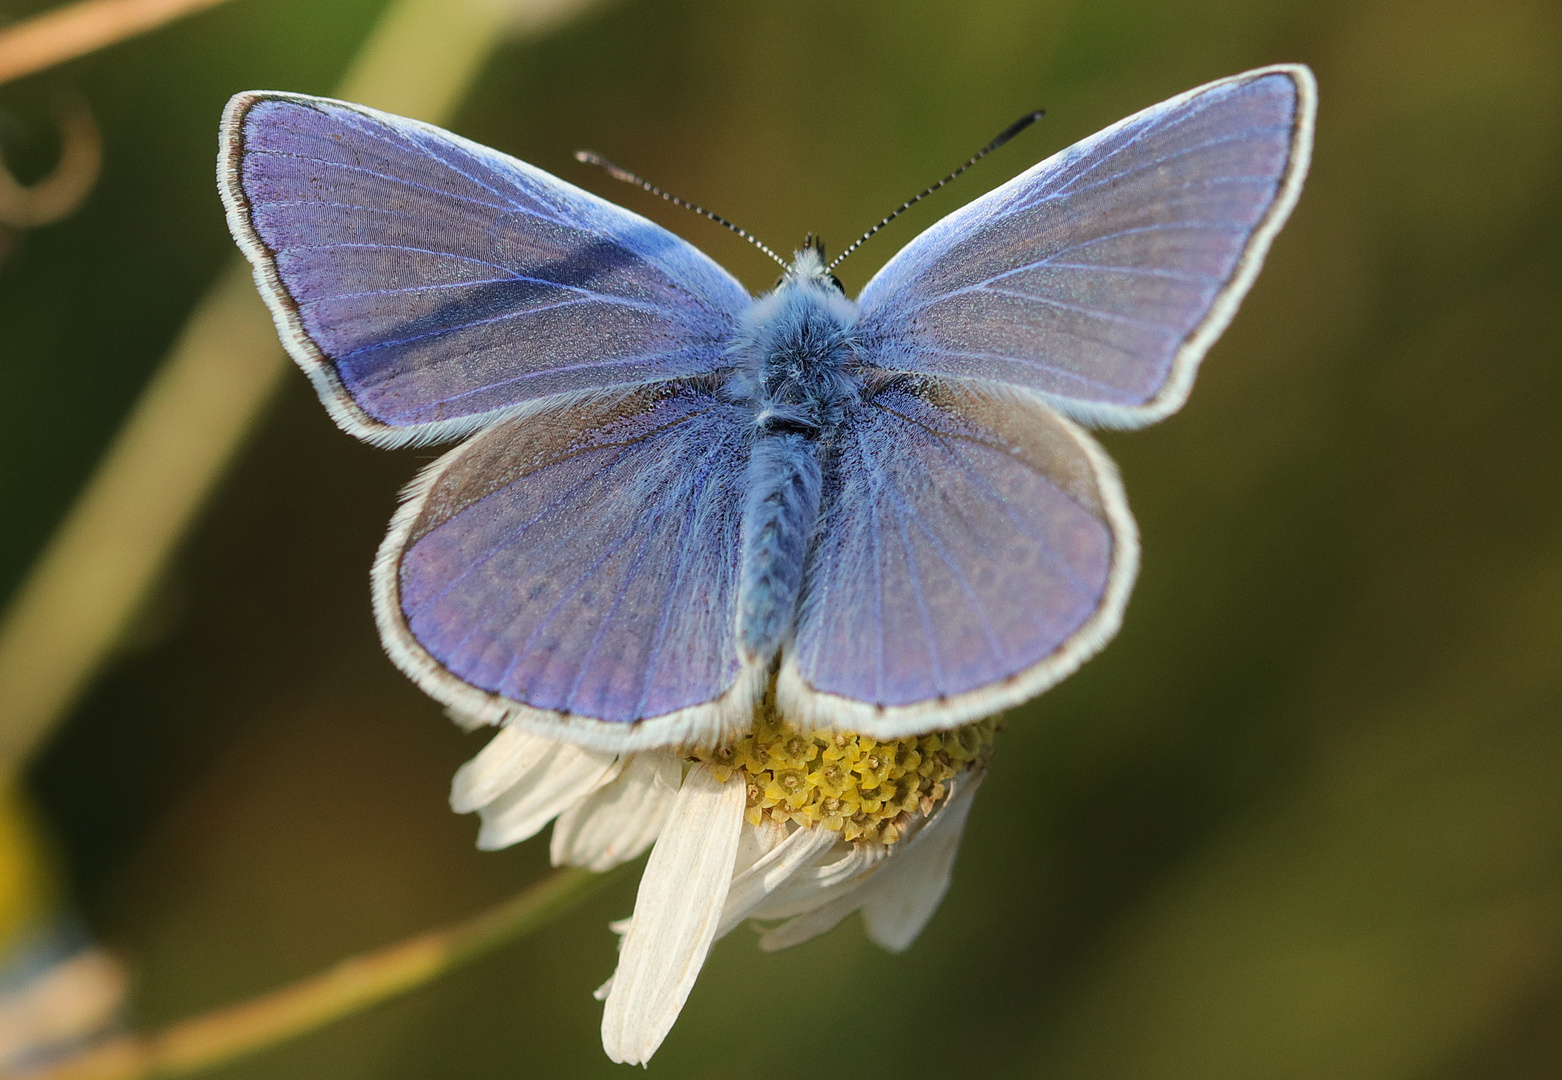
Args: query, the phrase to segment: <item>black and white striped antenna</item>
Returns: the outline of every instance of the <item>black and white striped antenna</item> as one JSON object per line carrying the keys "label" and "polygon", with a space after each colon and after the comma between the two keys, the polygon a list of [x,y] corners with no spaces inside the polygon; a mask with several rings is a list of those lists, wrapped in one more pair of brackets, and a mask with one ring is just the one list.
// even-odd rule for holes
{"label": "black and white striped antenna", "polygon": [[601,168],[615,179],[635,185],[677,206],[693,211],[729,229],[753,245],[785,269],[789,265],[768,246],[744,229],[722,217],[698,205],[673,195],[639,176],[590,151],[579,150],[574,154],[578,161]]}
{"label": "black and white striped antenna", "polygon": [[1045,115],[1045,110],[1038,110],[1019,118],[952,172],[907,201],[871,228],[828,264],[827,271],[832,271],[836,266],[897,217],[927,196],[947,185],[988,154],[1002,146]]}

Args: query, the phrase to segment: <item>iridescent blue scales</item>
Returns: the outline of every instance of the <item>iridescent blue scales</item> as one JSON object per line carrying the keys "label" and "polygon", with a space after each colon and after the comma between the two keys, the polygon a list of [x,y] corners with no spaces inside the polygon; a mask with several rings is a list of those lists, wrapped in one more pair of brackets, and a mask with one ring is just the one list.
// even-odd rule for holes
{"label": "iridescent blue scales", "polygon": [[237,95],[226,111],[219,174],[228,217],[288,347],[344,430],[384,446],[465,439],[412,484],[374,566],[376,616],[390,657],[431,694],[462,713],[612,750],[721,741],[744,731],[768,689],[793,724],[891,737],[955,726],[1026,700],[1070,673],[1116,632],[1137,566],[1137,535],[1112,464],[1079,423],[1134,427],[1166,416],[1184,402],[1201,358],[1231,318],[1297,197],[1309,158],[1315,91],[1306,68],[1278,65],[1215,82],[1148,109],[1052,157],[937,223],[895,255],[854,302],[842,294],[813,249],[801,251],[775,290],[757,300],[710,259],[657,225],[523,163],[430,126],[329,99],[261,92]]}

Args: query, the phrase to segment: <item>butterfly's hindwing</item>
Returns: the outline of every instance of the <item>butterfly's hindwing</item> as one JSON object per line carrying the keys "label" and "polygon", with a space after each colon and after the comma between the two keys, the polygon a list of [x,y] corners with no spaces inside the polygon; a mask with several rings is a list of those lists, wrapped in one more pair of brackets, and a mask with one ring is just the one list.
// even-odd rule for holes
{"label": "butterfly's hindwing", "polygon": [[1115,632],[1137,567],[1136,531],[1111,464],[1089,436],[1042,404],[1022,395],[998,396],[952,381],[890,387],[853,408],[839,433],[826,477],[821,526],[811,557],[795,637],[783,660],[778,690],[783,710],[806,723],[890,737],[963,723],[1027,699],[1071,672]]}
{"label": "butterfly's hindwing", "polygon": [[397,662],[434,696],[466,714],[496,722],[518,715],[534,727],[614,750],[718,735],[750,717],[760,675],[741,659],[736,639],[738,561],[747,443],[743,412],[692,389],[659,387],[498,423],[442,459],[419,481],[386,540],[376,570],[376,606],[382,634]]}

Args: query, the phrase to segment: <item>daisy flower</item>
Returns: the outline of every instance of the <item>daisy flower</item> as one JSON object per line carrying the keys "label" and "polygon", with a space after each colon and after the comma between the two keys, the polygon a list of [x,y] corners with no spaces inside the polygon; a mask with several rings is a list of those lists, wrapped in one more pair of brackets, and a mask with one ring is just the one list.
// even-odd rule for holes
{"label": "daisy flower", "polygon": [[758,922],[760,948],[774,950],[808,941],[860,910],[868,937],[891,952],[907,949],[931,917],[945,893],[972,799],[983,778],[996,724],[991,719],[951,731],[886,741],[840,732],[803,732],[784,721],[766,702],[751,733],[732,745],[616,753],[587,749],[509,724],[454,776],[452,808],[480,815],[479,848],[499,849],[532,837],[552,820],[551,862],[602,872],[651,850],[631,916],[611,926],[621,935],[618,968],[595,995],[604,1002],[603,1049],[616,1062],[643,1064],[654,1054],[678,1016],[713,943],[746,921]]}

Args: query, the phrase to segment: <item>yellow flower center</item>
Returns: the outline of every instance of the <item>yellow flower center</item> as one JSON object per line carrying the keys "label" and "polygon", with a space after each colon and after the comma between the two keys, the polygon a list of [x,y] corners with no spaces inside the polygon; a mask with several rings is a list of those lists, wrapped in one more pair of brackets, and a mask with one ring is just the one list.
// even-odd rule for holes
{"label": "yellow flower center", "polygon": [[737,776],[747,785],[747,820],[756,827],[767,816],[776,822],[825,827],[841,833],[844,840],[895,844],[916,815],[928,816],[947,795],[947,781],[990,756],[997,721],[988,719],[949,731],[885,741],[846,732],[802,732],[781,720],[767,700],[757,716],[753,731],[734,745],[689,751],[689,760],[707,763],[722,782]]}

